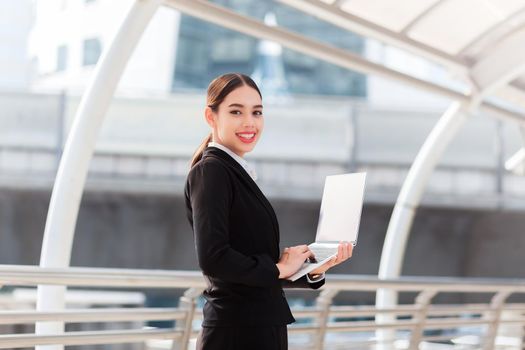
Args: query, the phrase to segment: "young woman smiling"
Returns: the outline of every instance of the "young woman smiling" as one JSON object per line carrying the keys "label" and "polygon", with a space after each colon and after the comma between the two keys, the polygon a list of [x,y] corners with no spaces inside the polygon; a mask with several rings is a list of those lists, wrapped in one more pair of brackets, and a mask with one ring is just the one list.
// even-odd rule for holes
{"label": "young woman smiling", "polygon": [[202,328],[197,339],[197,350],[231,350],[238,349],[263,350],[288,349],[287,324],[295,322],[282,288],[302,288],[319,289],[324,283],[324,271],[348,259],[352,253],[352,245],[347,242],[340,243],[338,256],[312,272],[293,282],[285,280],[300,268],[304,261],[313,255],[307,245],[286,247],[280,255],[278,222],[273,208],[256,183],[257,175],[254,168],[242,156],[253,150],[263,131],[264,123],[262,96],[257,86],[250,77],[239,73],[228,73],[215,78],[210,84],[207,91],[207,106],[204,112],[205,120],[212,130],[194,154],[184,189],[188,220],[192,227],[198,263],[207,282],[207,287],[203,293],[206,302],[204,306]]}

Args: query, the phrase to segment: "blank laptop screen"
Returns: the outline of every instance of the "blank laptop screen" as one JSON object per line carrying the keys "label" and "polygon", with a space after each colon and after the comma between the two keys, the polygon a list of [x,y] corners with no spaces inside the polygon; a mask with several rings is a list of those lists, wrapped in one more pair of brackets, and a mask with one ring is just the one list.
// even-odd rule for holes
{"label": "blank laptop screen", "polygon": [[356,242],[357,238],[363,203],[366,173],[355,173],[336,175],[330,175],[326,177],[320,211],[319,219],[316,236],[316,242],[323,241],[330,241],[337,242],[341,241]]}

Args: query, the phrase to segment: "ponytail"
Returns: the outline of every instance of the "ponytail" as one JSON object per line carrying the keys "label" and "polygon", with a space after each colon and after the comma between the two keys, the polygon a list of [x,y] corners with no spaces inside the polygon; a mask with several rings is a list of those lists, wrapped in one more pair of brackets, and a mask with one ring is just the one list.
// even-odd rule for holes
{"label": "ponytail", "polygon": [[190,169],[202,158],[203,152],[205,148],[206,148],[208,143],[212,141],[212,134],[210,131],[210,133],[203,141],[197,149],[193,155],[191,161]]}

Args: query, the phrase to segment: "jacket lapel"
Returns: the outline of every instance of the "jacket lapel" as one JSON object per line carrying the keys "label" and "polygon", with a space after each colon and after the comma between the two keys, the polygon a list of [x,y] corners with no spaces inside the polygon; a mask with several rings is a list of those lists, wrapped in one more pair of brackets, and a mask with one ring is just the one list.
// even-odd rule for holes
{"label": "jacket lapel", "polygon": [[203,157],[214,157],[219,159],[224,162],[238,174],[240,179],[246,184],[255,195],[262,204],[271,218],[277,240],[279,241],[279,234],[278,223],[276,215],[271,205],[256,183],[255,182],[242,166],[242,165],[221,149],[214,147],[207,147],[203,153]]}

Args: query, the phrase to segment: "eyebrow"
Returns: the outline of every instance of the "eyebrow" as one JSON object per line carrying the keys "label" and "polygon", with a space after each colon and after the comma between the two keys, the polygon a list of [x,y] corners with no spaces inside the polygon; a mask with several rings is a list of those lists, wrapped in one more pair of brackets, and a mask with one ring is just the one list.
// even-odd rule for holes
{"label": "eyebrow", "polygon": [[[236,103],[232,103],[234,104],[231,104],[227,107],[240,107],[240,108],[244,107],[244,105]],[[253,108],[263,108],[263,106],[261,105],[254,105]]]}

